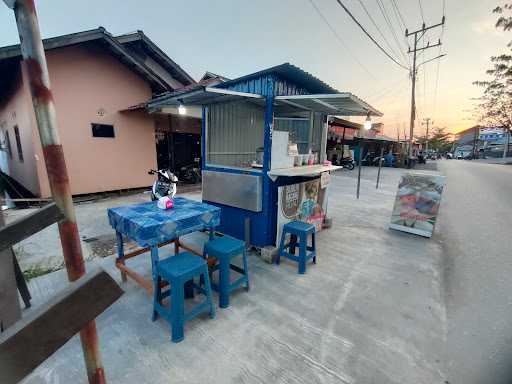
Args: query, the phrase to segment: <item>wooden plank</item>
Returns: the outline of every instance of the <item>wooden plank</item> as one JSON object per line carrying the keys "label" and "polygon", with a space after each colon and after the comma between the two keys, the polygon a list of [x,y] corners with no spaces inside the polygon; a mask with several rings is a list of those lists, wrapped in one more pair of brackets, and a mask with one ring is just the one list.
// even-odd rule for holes
{"label": "wooden plank", "polygon": [[18,321],[21,317],[21,309],[18,297],[18,292],[16,283],[12,249],[10,247],[0,251],[0,334]]}
{"label": "wooden plank", "polygon": [[152,296],[153,292],[152,281],[150,280],[145,279],[143,276],[129,268],[121,262],[117,260],[116,265],[116,267],[123,272],[129,277],[134,280],[137,284],[143,287],[147,292],[149,296]]}
{"label": "wooden plank", "polygon": [[0,202],[12,201],[13,202],[47,202],[54,201],[50,198],[11,198],[7,200],[7,199],[0,198]]}
{"label": "wooden plank", "polygon": [[10,328],[0,335],[0,383],[6,384],[15,383],[21,380],[49,357],[87,324],[94,319],[119,298],[123,294],[122,290],[112,278],[102,269],[96,269],[71,284],[64,290],[46,304],[35,309]]}
{"label": "wooden plank", "polygon": [[64,216],[59,207],[55,203],[51,203],[40,209],[11,223],[0,229],[0,250],[10,247],[15,244],[51,225],[63,219]]}
{"label": "wooden plank", "polygon": [[[9,247],[0,251],[0,334],[18,321],[21,317],[21,309],[18,296],[15,274],[14,255],[11,247]],[[0,210],[0,228],[3,228],[5,224],[3,215],[3,211]]]}
{"label": "wooden plank", "polygon": [[[140,248],[128,253],[125,253],[122,259],[125,260],[130,258],[135,257],[139,255],[150,251],[150,248],[148,247],[144,247],[146,248]],[[175,242],[176,241],[174,238],[173,240],[169,240],[164,242],[157,245],[158,247],[159,248],[164,246]]]}

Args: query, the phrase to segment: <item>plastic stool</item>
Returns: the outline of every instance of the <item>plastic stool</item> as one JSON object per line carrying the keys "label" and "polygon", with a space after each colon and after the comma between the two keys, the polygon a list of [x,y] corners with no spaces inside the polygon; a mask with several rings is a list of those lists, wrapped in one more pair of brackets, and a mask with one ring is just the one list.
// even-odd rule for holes
{"label": "plastic stool", "polygon": [[[301,221],[293,221],[284,225],[282,231],[279,250],[276,260],[276,264],[280,264],[280,257],[282,256],[294,261],[298,261],[298,273],[303,275],[306,271],[306,264],[308,260],[313,259],[313,263],[316,263],[315,226]],[[309,235],[311,235],[312,241],[312,246],[307,245]],[[298,245],[299,247],[299,255],[295,256],[295,250]],[[290,236],[290,241],[286,244],[286,237],[288,233]]]}
{"label": "plastic stool", "polygon": [[[194,318],[203,312],[208,311],[211,318],[215,318],[215,311],[213,303],[207,265],[204,259],[188,252],[183,252],[161,261],[158,260],[158,251],[155,247],[151,247],[151,253],[153,268],[154,294],[153,307],[153,322],[160,315],[166,319],[171,325],[172,341],[177,343],[184,339],[184,322]],[[193,280],[194,277],[199,277],[204,283],[204,288],[192,282],[193,287],[198,291],[206,296],[206,300],[193,308],[190,312],[185,314],[184,307],[184,287],[187,282]],[[170,308],[164,307],[162,304],[163,299],[170,296],[171,303]],[[166,281],[170,284],[170,288],[162,292],[162,280]]]}
{"label": "plastic stool", "polygon": [[[211,283],[212,289],[219,293],[219,306],[226,309],[229,305],[229,296],[232,291],[238,288],[244,283],[248,292],[249,288],[249,281],[246,250],[244,242],[226,235],[209,241],[205,244],[203,254],[205,258],[210,257],[214,257],[219,261],[210,271],[219,270],[219,285]],[[243,269],[231,263],[232,258],[242,255],[243,265]],[[242,276],[232,283],[230,281],[230,270],[236,271]]]}

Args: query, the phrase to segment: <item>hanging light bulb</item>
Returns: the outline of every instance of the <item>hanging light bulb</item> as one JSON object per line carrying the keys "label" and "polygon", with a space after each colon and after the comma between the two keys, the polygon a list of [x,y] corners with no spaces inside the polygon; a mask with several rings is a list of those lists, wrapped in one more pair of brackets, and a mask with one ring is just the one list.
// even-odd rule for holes
{"label": "hanging light bulb", "polygon": [[179,115],[185,115],[187,111],[186,107],[184,106],[182,102],[181,101],[178,107],[178,111]]}
{"label": "hanging light bulb", "polygon": [[364,127],[366,130],[370,130],[372,127],[372,123],[369,112],[367,116],[367,117],[364,123]]}

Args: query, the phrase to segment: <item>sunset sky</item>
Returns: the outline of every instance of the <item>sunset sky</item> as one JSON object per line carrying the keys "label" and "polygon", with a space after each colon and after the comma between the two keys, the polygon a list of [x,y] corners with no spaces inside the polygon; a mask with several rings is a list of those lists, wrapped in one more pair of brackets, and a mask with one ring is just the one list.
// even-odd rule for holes
{"label": "sunset sky", "polygon": [[[291,62],[316,76],[341,91],[349,91],[364,99],[383,112],[386,134],[396,136],[397,127],[401,133],[408,125],[410,106],[410,82],[407,71],[399,67],[381,53],[346,15],[335,0],[220,0],[215,2],[194,0],[140,2],[133,0],[116,1],[92,0],[79,2],[63,0],[42,0],[36,1],[43,37],[50,37],[103,26],[114,35],[141,29],[174,60],[198,80],[206,70],[232,78],[285,62]],[[494,0],[446,0],[446,26],[443,37],[442,53],[449,55],[441,59],[437,84],[437,62],[428,63],[419,70],[417,88],[418,120],[416,134],[424,129],[418,124],[425,117],[431,117],[437,126],[445,126],[454,132],[475,124],[470,118],[471,98],[479,96],[480,90],[471,84],[475,80],[484,79],[490,56],[503,52],[512,35],[494,29],[496,17],[490,11],[502,2]],[[422,23],[421,4],[426,25],[440,22],[442,17],[443,0],[395,0],[410,31],[420,28]],[[0,6],[0,46],[19,43],[13,14],[2,2]],[[392,47],[397,51],[397,45],[376,0],[361,0],[366,7]],[[391,52],[363,9],[359,0],[344,0],[345,4],[376,39]],[[404,33],[392,8],[393,0],[380,0],[387,10],[402,49],[406,51]],[[439,54],[439,48],[433,48],[418,57],[419,62]],[[440,28],[428,34],[430,41],[435,43],[442,32]],[[339,40],[312,5],[312,1],[335,30]]]}

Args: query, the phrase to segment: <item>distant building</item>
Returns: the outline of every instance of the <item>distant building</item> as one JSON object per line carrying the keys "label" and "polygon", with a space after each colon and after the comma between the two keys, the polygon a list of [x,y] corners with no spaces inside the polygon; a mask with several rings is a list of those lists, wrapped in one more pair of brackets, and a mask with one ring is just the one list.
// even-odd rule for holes
{"label": "distant building", "polygon": [[502,127],[482,127],[479,131],[479,139],[485,143],[486,142],[492,143],[501,140],[505,137],[505,129]]}
{"label": "distant building", "polygon": [[456,141],[455,155],[459,154],[463,157],[471,155],[473,151],[482,155],[496,157],[501,156],[504,150],[504,147],[508,141],[505,127],[483,127],[478,125],[456,133]]}
{"label": "distant building", "polygon": [[[57,113],[59,135],[62,141],[73,195],[150,186],[154,177],[147,174],[148,169],[157,167],[157,154],[163,151],[169,154],[169,146],[159,146],[155,136],[158,126],[171,131],[172,116],[150,115],[145,109],[145,103],[159,93],[172,91],[195,84],[194,79],[172,60],[141,31],[114,37],[102,27],[96,29],[43,40],[44,44],[53,94]],[[20,45],[0,47],[0,129],[3,145],[3,172],[8,174],[34,195],[48,198],[50,190],[27,80],[27,68],[21,57]],[[180,121],[174,124],[184,131],[193,130],[194,121]],[[195,122],[197,133],[201,124]]]}

